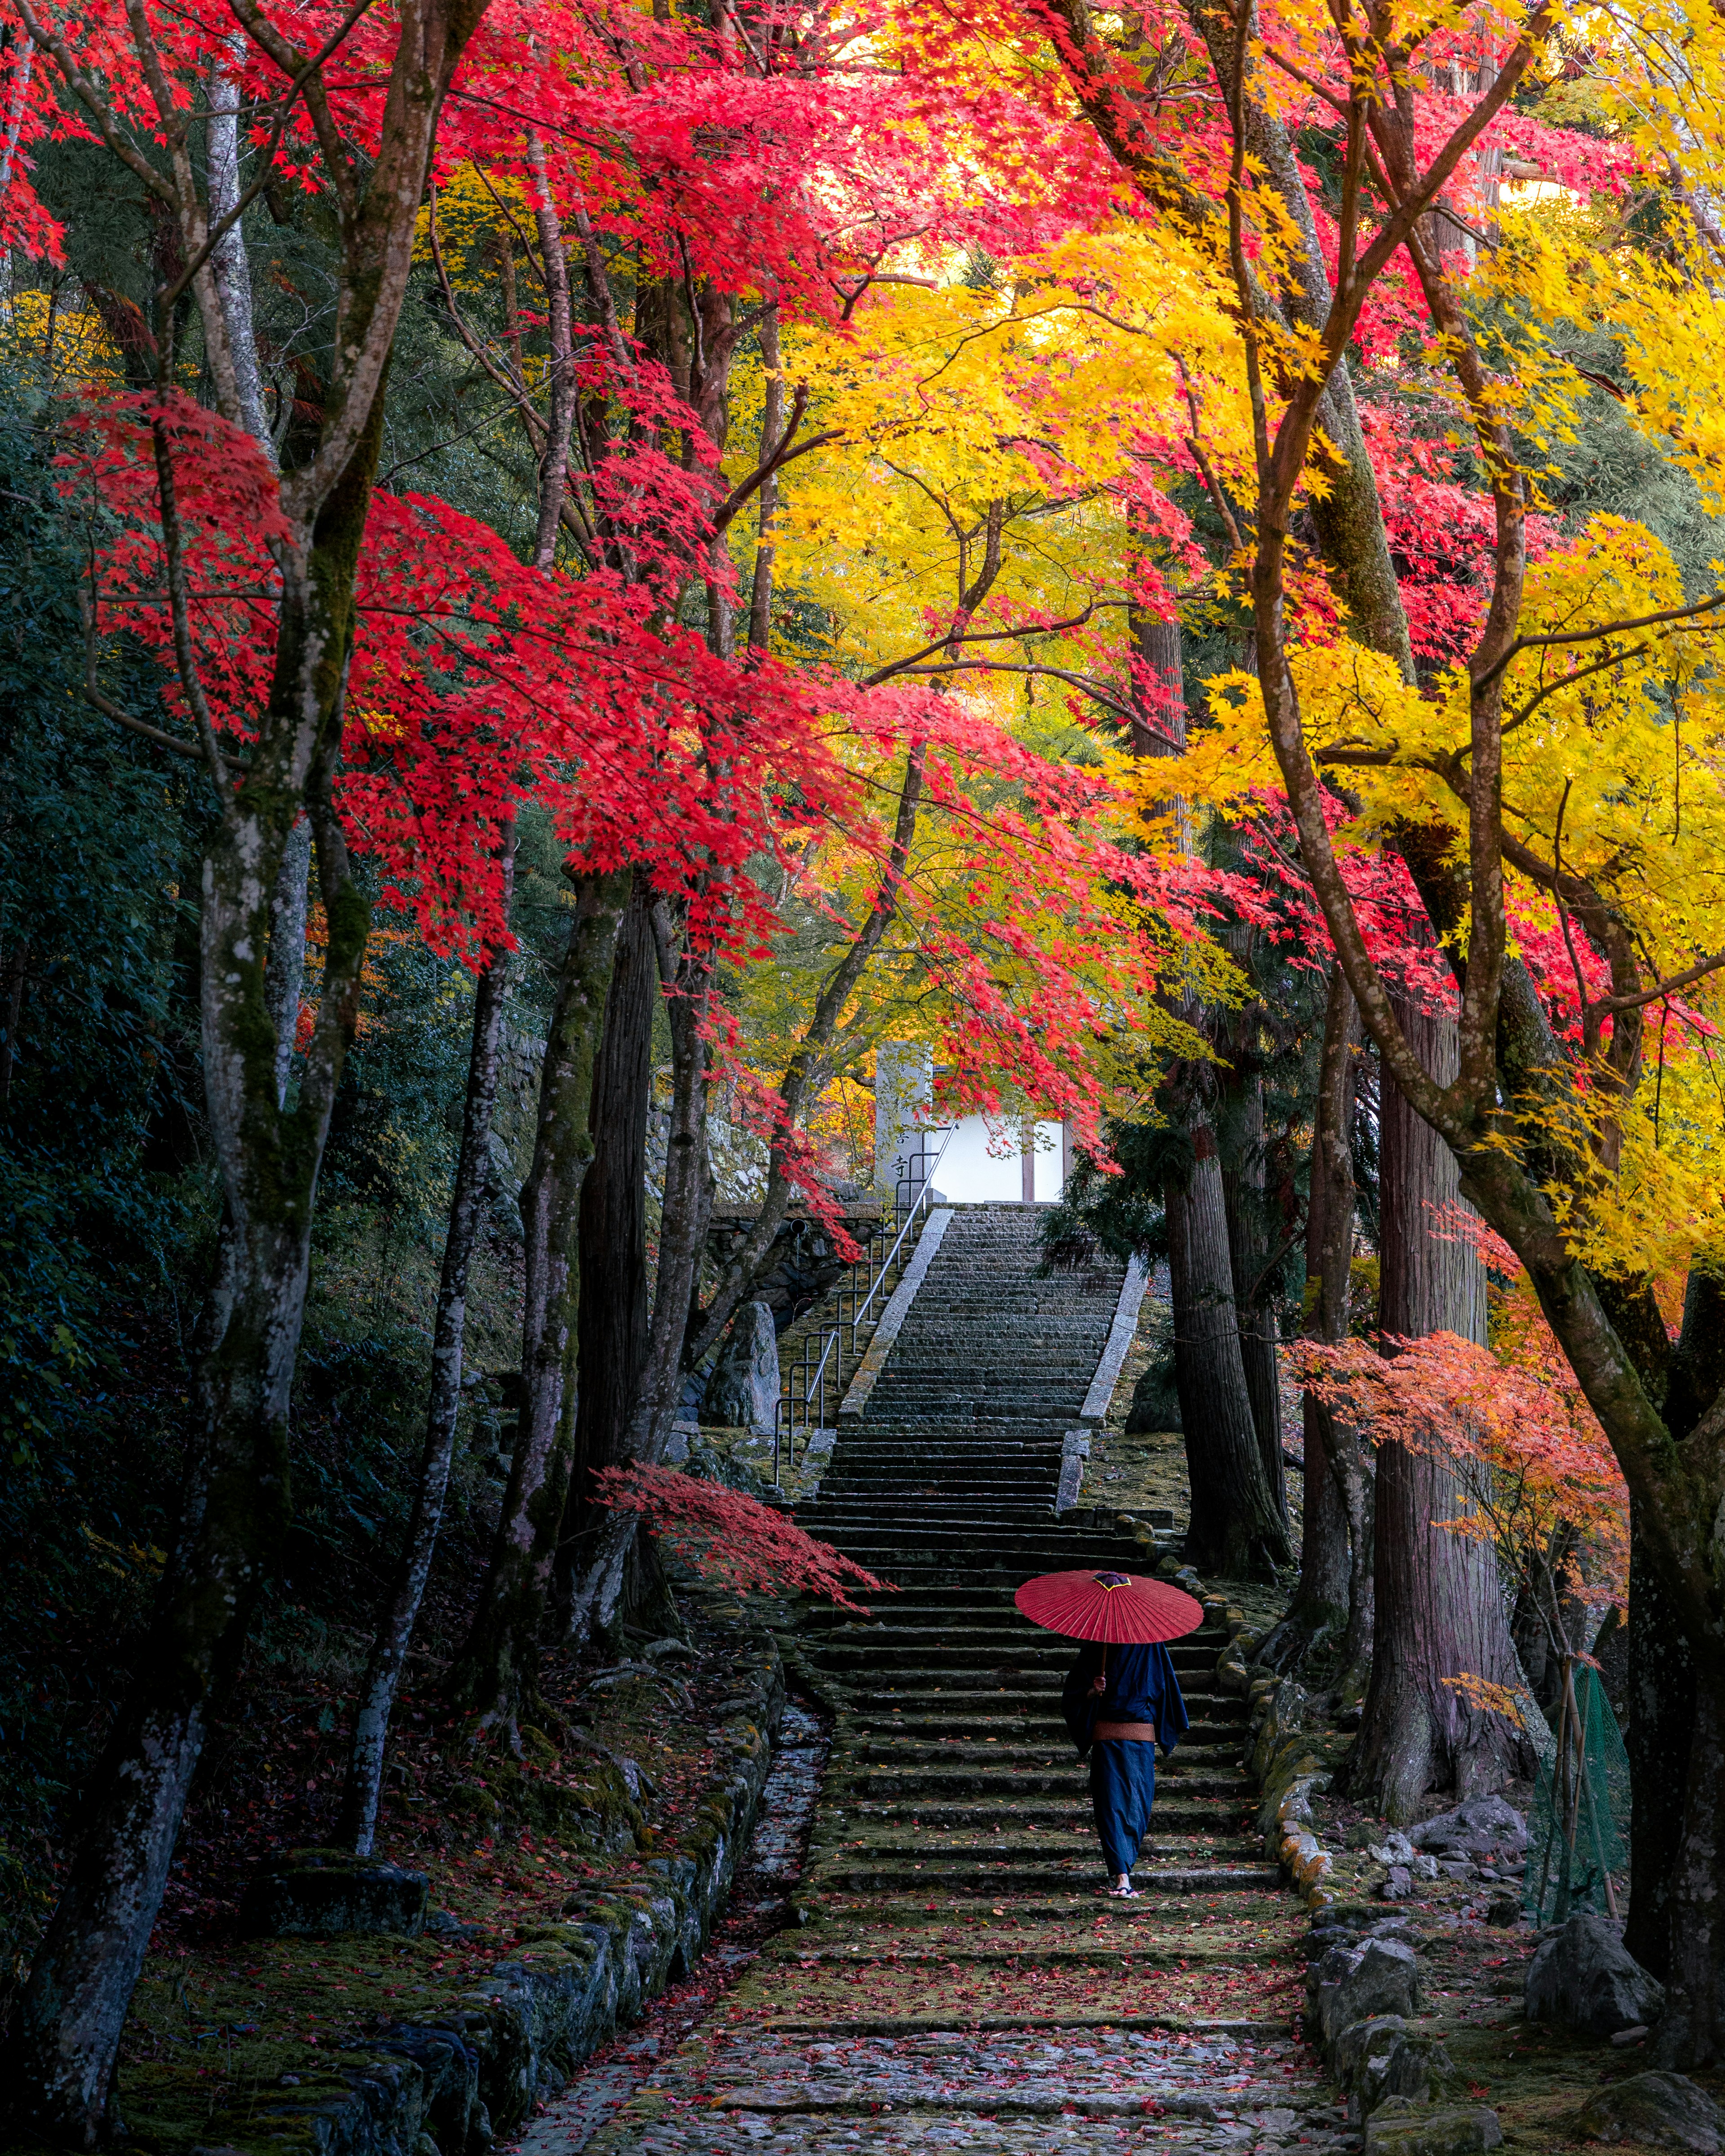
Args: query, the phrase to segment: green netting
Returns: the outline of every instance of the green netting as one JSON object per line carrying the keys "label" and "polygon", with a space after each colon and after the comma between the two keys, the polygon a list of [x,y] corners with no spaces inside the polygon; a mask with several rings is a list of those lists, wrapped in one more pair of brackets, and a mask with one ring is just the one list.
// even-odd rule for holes
{"label": "green netting", "polygon": [[1622,1887],[1628,1860],[1630,1806],[1629,1765],[1620,1730],[1595,1670],[1587,1663],[1570,1663],[1556,1720],[1556,1744],[1541,1764],[1532,1814],[1523,1894],[1524,1909],[1539,1926],[1563,1922],[1578,1909],[1616,1917]]}

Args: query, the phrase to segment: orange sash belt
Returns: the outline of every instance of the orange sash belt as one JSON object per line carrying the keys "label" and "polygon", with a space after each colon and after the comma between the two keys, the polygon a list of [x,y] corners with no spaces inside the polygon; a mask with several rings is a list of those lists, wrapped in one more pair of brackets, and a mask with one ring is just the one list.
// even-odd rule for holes
{"label": "orange sash belt", "polygon": [[1156,1726],[1147,1722],[1100,1721],[1093,1726],[1092,1739],[1104,1741],[1131,1741],[1155,1743]]}

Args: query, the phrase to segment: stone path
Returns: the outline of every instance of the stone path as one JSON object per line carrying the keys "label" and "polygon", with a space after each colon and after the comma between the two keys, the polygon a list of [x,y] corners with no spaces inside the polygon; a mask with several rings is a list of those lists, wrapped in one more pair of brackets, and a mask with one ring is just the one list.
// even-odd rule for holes
{"label": "stone path", "polygon": [[1194,1725],[1165,1772],[1133,1902],[1106,1902],[1086,1782],[1059,1719],[1058,1691],[1071,1649],[1018,1617],[1011,1590],[1034,1573],[1094,1563],[1144,1568],[1153,1550],[1051,1515],[1065,1433],[1074,1426],[1115,1312],[1122,1273],[1110,1265],[1036,1279],[1035,1213],[1009,1207],[960,1210],[859,1425],[843,1430],[820,1500],[798,1517],[901,1588],[863,1621],[829,1609],[804,1618],[792,1656],[834,1712],[831,1752],[790,1923],[597,2133],[558,2122],[577,2091],[533,2129],[531,2149],[608,2156],[829,2156],[829,2151],[1041,2151],[1351,2149],[1356,2146],[1297,2035],[1303,1913],[1249,1835],[1243,1705],[1213,1683],[1220,1630],[1198,1633],[1173,1649]]}

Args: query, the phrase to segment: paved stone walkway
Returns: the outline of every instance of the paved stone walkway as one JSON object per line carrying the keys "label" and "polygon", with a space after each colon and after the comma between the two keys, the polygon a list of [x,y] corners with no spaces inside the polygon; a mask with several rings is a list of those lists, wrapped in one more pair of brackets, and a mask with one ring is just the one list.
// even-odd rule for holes
{"label": "paved stone walkway", "polygon": [[1214,1686],[1220,1631],[1195,1635],[1173,1649],[1194,1725],[1160,1779],[1157,1815],[1131,1902],[1106,1902],[1086,1782],[1059,1719],[1058,1690],[1071,1649],[1018,1617],[1011,1589],[1034,1573],[1095,1563],[1145,1568],[1142,1547],[1050,1515],[1063,1430],[1073,1426],[1113,1315],[1121,1276],[1103,1267],[1039,1280],[1030,1208],[962,1211],[895,1348],[869,1417],[841,1435],[823,1501],[803,1517],[901,1587],[864,1620],[817,1611],[799,1634],[804,1669],[834,1712],[832,1748],[791,1922],[598,2133],[559,2129],[559,2106],[534,2128],[531,2148],[607,2156],[829,2156],[829,2152],[1036,2152],[1349,2150],[1357,2147],[1297,2035],[1303,1913],[1247,1833],[1243,1706]]}

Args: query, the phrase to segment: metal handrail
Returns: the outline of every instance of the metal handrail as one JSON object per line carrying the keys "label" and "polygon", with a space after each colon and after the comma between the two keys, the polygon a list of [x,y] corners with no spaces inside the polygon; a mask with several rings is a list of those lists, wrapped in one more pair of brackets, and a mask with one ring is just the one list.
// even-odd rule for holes
{"label": "metal handrail", "polygon": [[[892,1246],[853,1317],[853,1345],[855,1327],[884,1281],[919,1210],[927,1204],[933,1192],[933,1178],[956,1131],[948,1129],[911,1206]],[[927,1158],[926,1152],[917,1158]]]}
{"label": "metal handrail", "polygon": [[[793,1472],[795,1426],[784,1412],[793,1403],[782,1399],[775,1419],[774,1441],[774,1487],[780,1486],[780,1445],[782,1431],[785,1439],[791,1467]],[[825,1374],[829,1361],[840,1338],[840,1331],[836,1327],[827,1337],[821,1358],[800,1403],[806,1416],[809,1405],[819,1389],[823,1410],[825,1404]]]}
{"label": "metal handrail", "polygon": [[[790,1469],[794,1472],[795,1410],[800,1406],[805,1430],[809,1426],[808,1409],[819,1390],[821,1404],[816,1428],[825,1428],[826,1368],[848,1324],[852,1354],[855,1353],[857,1332],[873,1300],[884,1284],[913,1224],[933,1194],[933,1178],[957,1130],[955,1126],[947,1131],[896,1237],[860,1302],[826,1335],[819,1361],[798,1402],[793,1394],[781,1397],[776,1411],[773,1439],[774,1486],[781,1486],[781,1441],[783,1438]],[[932,1157],[925,1151],[911,1158],[927,1161]],[[807,1371],[807,1343],[801,1367]],[[841,1353],[838,1371],[842,1378],[844,1364]]]}

